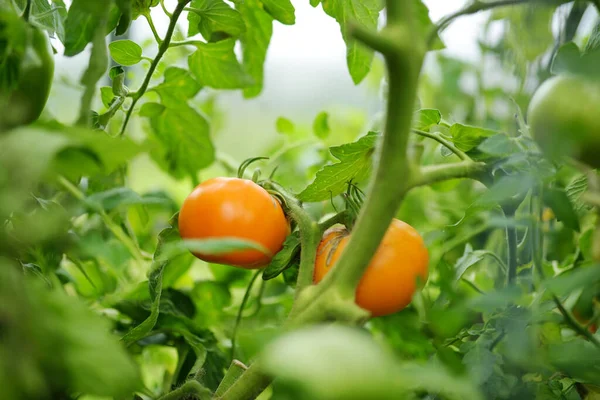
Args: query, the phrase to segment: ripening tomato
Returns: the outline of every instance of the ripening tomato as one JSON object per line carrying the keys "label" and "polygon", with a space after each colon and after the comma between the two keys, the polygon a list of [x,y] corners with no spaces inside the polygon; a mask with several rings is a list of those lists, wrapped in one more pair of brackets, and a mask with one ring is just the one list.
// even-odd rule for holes
{"label": "ripening tomato", "polygon": [[205,261],[251,269],[258,268],[269,263],[273,255],[281,249],[290,228],[280,203],[265,190],[251,180],[221,177],[208,180],[197,186],[185,200],[179,213],[179,228],[182,239],[201,239],[232,238],[248,240],[258,243],[268,250],[272,254],[266,255],[257,250],[244,250],[215,255],[195,253],[195,256]]}
{"label": "ripening tomato", "polygon": [[577,76],[556,76],[543,83],[533,96],[528,109],[528,119],[533,137],[548,157],[557,158],[564,155],[573,157],[595,168],[600,168],[600,120],[597,113],[600,108],[600,82]]}
{"label": "ripening tomato", "polygon": [[[417,288],[417,279],[424,283],[427,278],[429,257],[428,252],[420,235],[413,227],[395,218],[390,225],[379,247],[364,274],[357,288],[356,301],[360,307],[371,312],[372,316],[381,316],[391,314],[401,310],[409,304]],[[325,233],[317,251],[314,275],[314,282],[318,284],[335,264],[349,240],[351,234],[344,228],[332,228]]]}

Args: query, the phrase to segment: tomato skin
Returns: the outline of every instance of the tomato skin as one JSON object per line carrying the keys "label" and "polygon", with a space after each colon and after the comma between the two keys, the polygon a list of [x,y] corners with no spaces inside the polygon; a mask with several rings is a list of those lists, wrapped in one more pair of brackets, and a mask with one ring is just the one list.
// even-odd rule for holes
{"label": "tomato skin", "polygon": [[20,63],[17,83],[8,91],[0,94],[0,105],[3,111],[0,115],[0,131],[31,123],[38,119],[42,112],[48,99],[52,83],[54,71],[54,60],[52,48],[46,33],[35,27],[28,25],[25,30],[27,37],[27,47],[24,55]]}
{"label": "tomato skin", "polygon": [[246,250],[216,255],[194,253],[196,257],[205,261],[250,269],[259,268],[269,263],[273,255],[281,249],[291,229],[279,202],[264,189],[252,181],[244,179],[219,177],[207,180],[196,187],[183,203],[179,216],[179,228],[182,239],[234,238],[250,240],[262,245],[272,253],[270,257],[256,250]]}
{"label": "tomato skin", "polygon": [[[427,280],[429,256],[422,238],[414,228],[402,221],[393,219],[379,247],[359,283],[356,294],[356,302],[360,307],[369,311],[373,317],[387,315],[400,311],[410,303],[417,288],[417,279],[421,278],[422,284]],[[335,264],[349,240],[351,234],[344,228],[334,228],[326,231],[318,248],[313,280],[315,284],[321,281],[327,273]]]}
{"label": "tomato skin", "polygon": [[600,109],[600,83],[582,77],[572,76],[556,76],[543,83],[534,95],[529,106],[528,119],[532,134],[536,141],[547,156],[554,159],[565,155],[574,157],[595,168],[600,168],[600,121],[597,114]]}

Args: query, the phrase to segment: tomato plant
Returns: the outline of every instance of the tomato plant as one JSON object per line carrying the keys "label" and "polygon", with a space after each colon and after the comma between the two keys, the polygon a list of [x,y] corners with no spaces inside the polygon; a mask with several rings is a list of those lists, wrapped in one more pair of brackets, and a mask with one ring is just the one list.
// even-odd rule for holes
{"label": "tomato plant", "polygon": [[546,399],[593,400],[600,394],[600,243],[599,110],[600,32],[598,1],[491,0],[466,2],[463,8],[431,0],[0,0],[0,398],[21,400],[332,399]]}

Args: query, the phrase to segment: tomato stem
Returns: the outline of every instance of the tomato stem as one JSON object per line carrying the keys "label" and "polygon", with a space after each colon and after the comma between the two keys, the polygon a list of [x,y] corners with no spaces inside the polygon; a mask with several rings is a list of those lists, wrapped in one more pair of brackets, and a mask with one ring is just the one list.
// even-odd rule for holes
{"label": "tomato stem", "polygon": [[507,285],[513,284],[516,279],[518,263],[517,256],[517,230],[513,223],[510,219],[514,219],[515,211],[512,207],[503,207],[507,224],[505,229],[507,245],[507,263],[508,267],[507,272]]}
{"label": "tomato stem", "polygon": [[123,124],[120,131],[119,136],[125,135],[124,134],[136,104],[146,92],[153,74],[163,56],[169,48],[177,23],[178,19],[185,7],[191,0],[184,0],[179,1],[172,15],[171,15],[168,29],[164,39],[160,44],[158,52],[152,63],[140,88],[134,97],[132,103],[127,111]]}
{"label": "tomato stem", "polygon": [[432,139],[436,141],[441,144],[448,149],[462,160],[471,160],[469,156],[465,153],[460,150],[456,147],[450,142],[441,137],[441,134],[437,133],[426,132],[421,130],[416,129],[412,129],[412,132],[418,135]]}
{"label": "tomato stem", "polygon": [[150,11],[147,12],[142,14],[148,23],[148,24],[157,43],[160,45],[163,41],[160,37],[157,31],[150,13]]}
{"label": "tomato stem", "polygon": [[234,360],[235,354],[236,338],[238,329],[240,325],[243,314],[243,311],[249,299],[250,295],[253,285],[257,278],[264,270],[257,270],[252,276],[248,284],[242,301],[239,307],[234,326],[232,334],[231,343],[231,349],[230,356],[232,363]]}

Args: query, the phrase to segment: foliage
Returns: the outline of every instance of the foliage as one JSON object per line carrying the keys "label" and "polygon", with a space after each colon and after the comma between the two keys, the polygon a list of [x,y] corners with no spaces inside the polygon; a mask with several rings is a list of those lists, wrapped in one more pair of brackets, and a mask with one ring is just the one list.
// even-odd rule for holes
{"label": "foliage", "polygon": [[[257,247],[235,238],[182,241],[176,221],[183,197],[202,181],[215,176],[235,175],[238,162],[228,153],[245,154],[243,146],[221,140],[223,117],[247,119],[233,107],[219,108],[225,91],[238,91],[244,99],[258,97],[263,90],[267,53],[277,24],[295,25],[295,2],[288,0],[73,0],[0,0],[0,87],[9,88],[21,71],[9,57],[26,52],[25,32],[33,26],[49,35],[55,50],[67,57],[67,65],[86,59],[83,75],[67,79],[55,74],[49,103],[37,122],[0,130],[0,397],[14,399],[253,399],[388,399],[595,399],[600,392],[600,221],[600,180],[596,170],[576,159],[544,156],[530,132],[525,111],[536,89],[555,74],[598,79],[600,28],[584,24],[584,14],[597,18],[598,1],[475,1],[434,25],[423,1],[310,0],[310,4],[339,24],[349,76],[355,84],[382,84],[382,117],[370,124],[332,107],[304,120],[300,113],[268,121],[277,137],[255,135],[250,117],[245,131],[270,159],[252,158],[239,173],[268,190],[282,205],[293,229],[279,253],[258,273],[196,260],[189,251],[217,253]],[[407,222],[423,235],[429,254],[429,280],[403,311],[374,319],[354,303],[355,287],[393,217]],[[481,63],[459,60],[442,51],[441,31],[456,18],[491,9],[480,37]],[[317,246],[325,230],[340,222],[352,230],[352,238],[333,270],[316,286],[312,280]],[[81,100],[72,117],[60,111],[65,82],[71,82]],[[148,27],[151,41],[132,41],[131,27]],[[157,15],[169,21],[165,31],[154,26]],[[385,79],[377,71],[383,59],[388,70]],[[576,104],[576,92],[559,101]]]}

